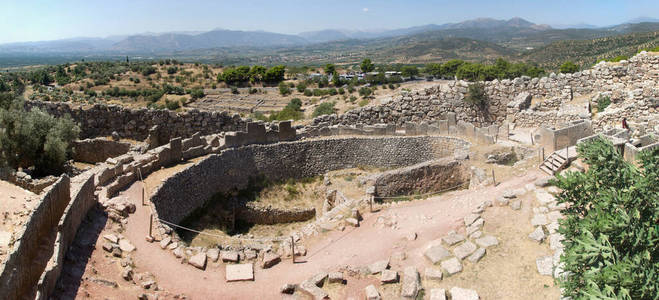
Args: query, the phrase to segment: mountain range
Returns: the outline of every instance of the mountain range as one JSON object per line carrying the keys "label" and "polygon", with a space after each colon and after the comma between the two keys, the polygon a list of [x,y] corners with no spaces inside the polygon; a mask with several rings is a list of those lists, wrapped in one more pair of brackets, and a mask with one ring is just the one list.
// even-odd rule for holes
{"label": "mountain range", "polygon": [[[305,46],[322,43],[351,40],[366,40],[398,37],[421,34],[435,38],[467,38],[491,42],[514,48],[535,47],[556,40],[594,38],[644,30],[649,31],[659,29],[659,24],[646,22],[659,20],[648,18],[640,18],[624,24],[600,28],[583,28],[583,24],[580,28],[555,29],[548,25],[539,25],[520,18],[514,18],[507,20],[499,20],[488,18],[480,18],[457,23],[434,24],[389,30],[368,31],[329,29],[318,31],[303,32],[297,35],[276,33],[263,31],[245,31],[217,29],[206,32],[174,32],[157,34],[151,33],[103,38],[77,38],[47,41],[0,44],[0,54],[44,54],[61,53],[154,54],[215,48],[238,47],[251,47],[255,48]],[[515,40],[514,46],[509,42]],[[635,21],[645,22],[639,24]]]}

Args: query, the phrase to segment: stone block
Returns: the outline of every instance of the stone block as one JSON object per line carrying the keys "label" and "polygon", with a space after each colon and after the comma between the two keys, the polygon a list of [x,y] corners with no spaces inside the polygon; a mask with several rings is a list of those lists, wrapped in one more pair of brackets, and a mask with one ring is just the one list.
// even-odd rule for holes
{"label": "stone block", "polygon": [[449,232],[449,234],[441,239],[441,240],[449,246],[455,245],[456,244],[465,240],[465,238],[463,235],[455,233],[456,232]]}
{"label": "stone block", "polygon": [[458,273],[462,271],[462,265],[458,259],[454,257],[445,261],[441,262],[441,265],[442,269],[446,271],[449,275],[453,275]]}
{"label": "stone block", "polygon": [[328,282],[331,283],[339,283],[343,284],[345,281],[344,282],[344,277],[342,272],[332,272],[328,274]]}
{"label": "stone block", "polygon": [[371,274],[375,274],[380,273],[389,267],[389,259],[386,259],[384,260],[377,261],[369,265],[368,268]]}
{"label": "stone block", "polygon": [[436,288],[430,290],[430,300],[447,300],[446,295],[446,290],[444,289]]}
{"label": "stone block", "polygon": [[448,257],[451,255],[449,251],[442,246],[440,245],[435,245],[430,247],[424,252],[424,256],[430,260],[433,264],[435,264]]}
{"label": "stone block", "polygon": [[498,239],[495,237],[490,235],[486,235],[486,236],[476,239],[475,242],[477,244],[481,247],[486,248],[498,245]]}
{"label": "stone block", "polygon": [[479,300],[479,296],[477,292],[473,290],[456,287],[452,287],[449,292],[452,300]]}
{"label": "stone block", "polygon": [[226,250],[228,251],[220,251],[220,257],[223,262],[238,262],[238,252],[236,251]]}
{"label": "stone block", "polygon": [[544,256],[537,259],[536,262],[537,269],[538,271],[541,275],[552,276],[553,270],[553,260],[552,256]]}
{"label": "stone block", "polygon": [[384,270],[381,275],[381,280],[380,278],[381,283],[385,284],[388,283],[394,283],[398,281],[398,274],[396,271],[390,270]]}
{"label": "stone block", "polygon": [[434,268],[430,267],[426,267],[428,268],[425,268],[424,277],[425,275],[426,280],[438,280],[436,281],[442,280],[443,276],[443,272],[439,269]]}
{"label": "stone block", "polygon": [[477,250],[478,247],[470,241],[467,241],[456,247],[453,251],[454,255],[461,260],[472,254],[473,252]]}
{"label": "stone block", "polygon": [[225,278],[227,282],[240,281],[253,281],[254,279],[253,265],[250,263],[245,264],[227,264],[225,271]]}
{"label": "stone block", "polygon": [[207,258],[207,256],[205,252],[201,252],[193,256],[188,260],[188,264],[189,264],[199,269],[204,270],[206,266]]}
{"label": "stone block", "polygon": [[380,300],[382,299],[378,291],[374,285],[370,285],[365,288],[365,292],[366,298],[368,300]]}
{"label": "stone block", "polygon": [[468,257],[468,260],[473,263],[475,263],[479,261],[486,253],[486,249],[484,248],[478,248],[477,250]]}
{"label": "stone block", "polygon": [[415,267],[411,266],[405,268],[404,271],[402,280],[401,297],[415,299],[418,293],[420,285],[420,277],[418,272]]}
{"label": "stone block", "polygon": [[271,267],[275,265],[281,261],[281,255],[272,252],[268,252],[264,254],[262,264],[262,268],[266,269]]}

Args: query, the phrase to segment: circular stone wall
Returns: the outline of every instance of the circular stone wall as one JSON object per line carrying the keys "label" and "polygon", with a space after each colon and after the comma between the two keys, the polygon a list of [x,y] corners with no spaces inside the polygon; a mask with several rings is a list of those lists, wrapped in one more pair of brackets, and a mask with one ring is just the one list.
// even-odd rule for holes
{"label": "circular stone wall", "polygon": [[245,188],[250,177],[262,175],[273,181],[277,181],[292,178],[296,179],[320,175],[329,171],[364,166],[386,168],[407,166],[431,160],[468,153],[469,142],[456,138],[439,136],[417,136],[413,137],[387,137],[333,138],[298,141],[263,145],[252,145],[224,150],[220,153],[211,155],[170,177],[159,186],[151,197],[158,218],[174,223],[178,223],[197,208],[202,207],[215,193],[227,193]]}

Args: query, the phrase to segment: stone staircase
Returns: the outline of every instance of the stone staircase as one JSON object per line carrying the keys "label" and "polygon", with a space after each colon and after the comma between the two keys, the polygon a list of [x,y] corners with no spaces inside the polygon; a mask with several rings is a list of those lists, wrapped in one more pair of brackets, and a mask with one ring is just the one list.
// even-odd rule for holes
{"label": "stone staircase", "polygon": [[569,158],[565,150],[566,149],[562,149],[552,153],[549,157],[546,158],[539,168],[546,173],[550,175],[554,175],[565,167],[569,162]]}

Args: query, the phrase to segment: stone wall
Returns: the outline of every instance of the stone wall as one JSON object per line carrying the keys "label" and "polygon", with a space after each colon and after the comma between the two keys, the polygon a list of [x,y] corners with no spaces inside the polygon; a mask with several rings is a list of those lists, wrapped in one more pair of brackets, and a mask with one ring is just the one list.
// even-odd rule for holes
{"label": "stone wall", "polygon": [[420,136],[422,137],[335,138],[280,143],[267,145],[252,145],[224,150],[218,154],[212,155],[190,166],[165,180],[152,195],[151,199],[160,218],[173,223],[178,223],[196,208],[200,207],[215,194],[219,192],[229,192],[245,188],[250,177],[260,175],[276,181],[291,178],[302,178],[315,176],[334,170],[356,167],[361,165],[387,168],[406,166],[444,157],[452,157],[457,153],[464,153],[470,144],[460,139],[447,137]]}
{"label": "stone wall", "polygon": [[[70,180],[68,176],[62,175],[59,180],[48,188],[36,199],[31,201],[39,201],[38,206],[32,211],[26,224],[19,232],[15,232],[15,236],[19,238],[13,245],[0,273],[0,299],[19,299],[26,295],[32,295],[46,265],[44,260],[50,257],[50,253],[43,253],[46,249],[53,250],[41,246],[44,241],[53,241],[55,237],[58,223],[70,201]],[[48,254],[45,259],[44,254]]]}
{"label": "stone wall", "polygon": [[[496,80],[484,83],[490,104],[488,110],[484,112],[475,109],[464,101],[469,83],[464,81],[454,81],[415,92],[401,92],[398,96],[377,106],[369,106],[349,111],[339,116],[333,115],[317,117],[312,124],[367,124],[388,123],[401,125],[407,122],[432,122],[446,118],[446,114],[453,113],[457,114],[457,119],[480,126],[486,126],[492,124],[502,124],[507,118],[513,123],[517,118],[522,126],[529,127],[548,125],[553,126],[581,118],[581,108],[574,112],[567,111],[559,113],[557,108],[574,98],[598,92],[610,97],[614,102],[637,101],[651,97],[659,97],[658,75],[659,65],[659,56],[642,52],[626,61],[615,63],[601,63],[588,70],[571,74],[554,74],[541,78],[530,78],[525,76],[511,80]],[[515,98],[524,92],[533,98],[548,99],[541,104],[527,108],[523,107],[508,106],[509,102],[515,104]],[[636,111],[643,115],[641,108]]]}
{"label": "stone wall", "polygon": [[91,163],[95,163],[102,162],[109,158],[116,157],[126,153],[130,150],[132,144],[125,142],[120,142],[111,140],[104,138],[95,138],[93,139],[87,139],[75,141],[72,144],[73,150],[73,159],[76,161]]}
{"label": "stone wall", "polygon": [[534,138],[538,144],[542,146],[548,154],[560,149],[575,145],[581,139],[593,135],[593,129],[590,121],[586,120],[582,120],[580,121],[576,121],[562,128],[552,128],[544,127],[540,128]]}
{"label": "stone wall", "polygon": [[65,256],[70,246],[74,240],[78,229],[80,225],[90,209],[97,203],[96,197],[94,195],[95,188],[94,175],[92,172],[87,172],[71,179],[71,191],[70,189],[71,200],[57,226],[57,235],[54,243],[53,254],[39,280],[37,287],[37,294],[35,299],[48,299],[48,295],[55,289],[55,285],[61,273],[63,267]]}
{"label": "stone wall", "polygon": [[236,218],[252,224],[265,224],[269,225],[274,224],[306,221],[315,217],[316,213],[315,208],[304,208],[286,209],[267,206],[265,207],[248,203],[245,207],[241,208],[236,211]]}
{"label": "stone wall", "polygon": [[373,180],[375,189],[375,194],[376,199],[383,197],[393,197],[403,195],[422,194],[432,192],[437,192],[452,188],[455,188],[469,183],[470,175],[468,168],[464,162],[450,158],[443,158],[445,159],[434,160],[394,170],[384,172],[375,176]]}
{"label": "stone wall", "polygon": [[92,106],[85,107],[69,103],[59,102],[26,101],[25,104],[28,109],[35,107],[41,108],[47,112],[58,117],[66,115],[70,115],[81,127],[81,138],[90,138],[104,136],[109,136],[115,131],[123,138],[143,140],[148,136],[149,130],[155,125],[161,125],[167,136],[172,137],[188,137],[198,132],[204,135],[226,131],[245,130],[245,122],[236,114],[231,115],[226,112],[217,112],[201,111],[194,109],[185,112],[179,113],[166,110],[140,109],[135,110],[115,105],[96,104]]}

